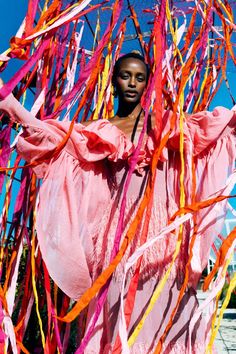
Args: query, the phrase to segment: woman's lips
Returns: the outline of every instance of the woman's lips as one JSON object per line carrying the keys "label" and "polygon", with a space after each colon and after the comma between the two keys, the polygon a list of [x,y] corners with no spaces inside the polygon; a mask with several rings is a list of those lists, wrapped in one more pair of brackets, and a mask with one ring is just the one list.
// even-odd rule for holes
{"label": "woman's lips", "polygon": [[138,92],[136,91],[125,91],[125,95],[128,97],[131,97],[132,98],[137,96]]}

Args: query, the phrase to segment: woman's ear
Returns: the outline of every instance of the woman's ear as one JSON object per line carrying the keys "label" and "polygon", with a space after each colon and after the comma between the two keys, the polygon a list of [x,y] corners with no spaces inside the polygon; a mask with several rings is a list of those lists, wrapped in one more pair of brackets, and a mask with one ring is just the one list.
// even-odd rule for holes
{"label": "woman's ear", "polygon": [[117,95],[117,91],[116,87],[112,82],[112,86],[111,91],[112,94],[116,99]]}

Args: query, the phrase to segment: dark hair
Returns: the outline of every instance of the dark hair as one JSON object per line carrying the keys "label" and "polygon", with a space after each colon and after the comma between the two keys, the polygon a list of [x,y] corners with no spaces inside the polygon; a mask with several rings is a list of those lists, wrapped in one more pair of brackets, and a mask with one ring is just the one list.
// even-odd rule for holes
{"label": "dark hair", "polygon": [[119,72],[120,66],[123,61],[127,59],[132,58],[137,59],[141,61],[145,64],[146,68],[147,77],[146,78],[146,82],[148,82],[148,80],[150,73],[150,69],[149,65],[145,62],[145,60],[143,56],[135,52],[130,52],[120,57],[115,63],[113,70],[112,79],[112,83],[114,87],[116,83],[116,78]]}

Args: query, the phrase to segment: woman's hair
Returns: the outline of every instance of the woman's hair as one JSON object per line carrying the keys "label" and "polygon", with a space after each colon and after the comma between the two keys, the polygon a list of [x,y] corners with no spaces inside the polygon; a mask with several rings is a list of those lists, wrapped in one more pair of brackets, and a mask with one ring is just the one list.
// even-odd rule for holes
{"label": "woman's hair", "polygon": [[125,60],[131,58],[137,59],[141,61],[145,64],[146,68],[147,77],[146,78],[146,82],[148,82],[148,80],[150,72],[150,68],[148,64],[145,61],[144,57],[140,54],[136,52],[131,52],[122,56],[116,61],[113,69],[112,82],[113,86],[115,86],[116,82],[116,78],[118,75],[121,63]]}

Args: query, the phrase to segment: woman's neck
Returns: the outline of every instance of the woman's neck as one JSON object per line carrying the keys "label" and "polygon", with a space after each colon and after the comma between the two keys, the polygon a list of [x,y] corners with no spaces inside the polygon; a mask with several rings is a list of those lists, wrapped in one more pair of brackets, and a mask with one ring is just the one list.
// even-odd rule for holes
{"label": "woman's neck", "polygon": [[140,103],[136,104],[129,104],[129,105],[122,103],[123,104],[119,104],[118,109],[116,115],[119,118],[137,118],[142,108]]}

